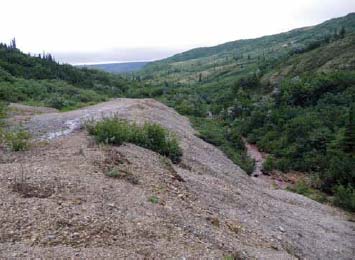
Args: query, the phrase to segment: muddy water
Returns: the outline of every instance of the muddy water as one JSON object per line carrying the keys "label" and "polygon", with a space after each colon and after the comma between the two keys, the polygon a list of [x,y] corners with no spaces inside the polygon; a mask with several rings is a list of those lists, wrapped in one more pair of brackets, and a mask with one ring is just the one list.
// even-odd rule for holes
{"label": "muddy water", "polygon": [[280,189],[286,189],[289,185],[290,184],[289,180],[286,180],[290,177],[286,177],[286,179],[282,178],[280,175],[273,173],[265,175],[263,172],[263,164],[265,161],[268,155],[267,153],[260,152],[257,146],[253,144],[248,143],[244,137],[243,139],[244,143],[247,150],[247,153],[250,157],[251,158],[255,160],[255,166],[254,170],[252,174],[253,177],[258,177],[258,179],[262,182],[277,188]]}
{"label": "muddy water", "polygon": [[259,151],[256,145],[248,143],[244,137],[243,139],[244,143],[247,150],[247,155],[248,153],[249,157],[255,160],[255,166],[252,176],[259,177],[257,176],[263,175],[262,168],[263,168],[263,164],[266,159],[267,155],[266,154]]}

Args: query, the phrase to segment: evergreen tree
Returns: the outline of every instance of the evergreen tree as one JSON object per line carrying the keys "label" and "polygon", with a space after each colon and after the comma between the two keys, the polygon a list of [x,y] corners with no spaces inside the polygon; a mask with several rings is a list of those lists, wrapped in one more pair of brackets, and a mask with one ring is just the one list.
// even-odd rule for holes
{"label": "evergreen tree", "polygon": [[346,32],[344,26],[342,26],[340,30],[339,35],[340,38],[344,38]]}
{"label": "evergreen tree", "polygon": [[14,49],[18,48],[16,46],[16,42],[15,38],[13,38],[10,43],[10,48]]}
{"label": "evergreen tree", "polygon": [[355,152],[355,111],[354,106],[355,108],[354,104],[350,109],[349,113],[349,117],[345,130],[343,141],[343,150],[346,152],[354,154]]}

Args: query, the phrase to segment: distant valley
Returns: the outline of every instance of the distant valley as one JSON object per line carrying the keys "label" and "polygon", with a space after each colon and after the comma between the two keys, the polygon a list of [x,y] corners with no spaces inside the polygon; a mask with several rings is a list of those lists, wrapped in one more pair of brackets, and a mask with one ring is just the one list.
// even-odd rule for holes
{"label": "distant valley", "polygon": [[106,72],[113,73],[124,73],[135,72],[140,70],[146,65],[150,62],[147,61],[142,61],[138,62],[134,62],[114,63],[97,64],[83,65],[77,65],[80,67],[85,67],[94,69],[98,69]]}

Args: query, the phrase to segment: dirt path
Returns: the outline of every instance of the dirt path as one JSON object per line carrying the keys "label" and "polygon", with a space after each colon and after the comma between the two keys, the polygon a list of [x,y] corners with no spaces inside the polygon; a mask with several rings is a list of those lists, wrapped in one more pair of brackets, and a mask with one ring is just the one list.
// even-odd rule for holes
{"label": "dirt path", "polygon": [[[297,194],[264,186],[249,177],[237,166],[232,163],[220,150],[196,137],[189,121],[161,103],[150,99],[118,99],[80,110],[63,113],[52,113],[34,116],[25,126],[39,138],[48,138],[52,140],[49,145],[24,153],[22,160],[13,155],[0,163],[0,196],[4,198],[0,208],[0,223],[5,223],[0,228],[0,257],[11,257],[14,251],[23,257],[44,256],[80,257],[85,258],[104,257],[108,258],[125,257],[134,259],[151,258],[163,258],[188,259],[205,258],[220,259],[224,256],[267,259],[353,259],[355,248],[355,226],[342,211],[323,205]],[[156,122],[176,133],[184,153],[182,163],[173,167],[155,153],[132,145],[118,147],[116,152],[122,162],[119,166],[129,170],[139,181],[138,185],[131,184],[125,180],[113,180],[105,177],[101,165],[106,161],[108,154],[90,141],[83,131],[79,131],[83,122],[92,118],[97,119],[113,115],[140,123],[144,121]],[[34,187],[46,187],[46,179],[54,193],[46,198],[25,198],[9,189],[16,172],[20,172],[22,162]],[[174,174],[180,175],[186,182],[179,182],[174,179]],[[150,199],[153,195],[159,198],[157,205],[151,203]],[[94,230],[105,230],[100,234]],[[58,187],[53,183],[62,183]]]}

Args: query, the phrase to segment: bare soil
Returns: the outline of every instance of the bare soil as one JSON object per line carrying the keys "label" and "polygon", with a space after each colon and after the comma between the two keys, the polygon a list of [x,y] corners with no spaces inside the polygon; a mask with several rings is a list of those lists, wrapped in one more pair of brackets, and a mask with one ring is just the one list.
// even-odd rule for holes
{"label": "bare soil", "polygon": [[[0,154],[0,258],[94,258],[163,259],[222,259],[226,256],[233,256],[237,259],[353,259],[355,251],[355,225],[343,211],[321,204],[299,195],[265,185],[248,176],[228,159],[220,150],[198,138],[187,119],[159,102],[149,99],[118,99],[82,109],[64,113],[47,113],[32,116],[24,125],[39,139],[30,150],[22,153]],[[97,120],[113,115],[140,123],[147,121],[156,122],[176,133],[184,153],[181,164],[174,165],[167,159],[153,152],[131,144],[114,147],[97,145],[86,133],[82,126],[87,119]],[[122,174],[114,178],[106,175],[112,168]]]}

